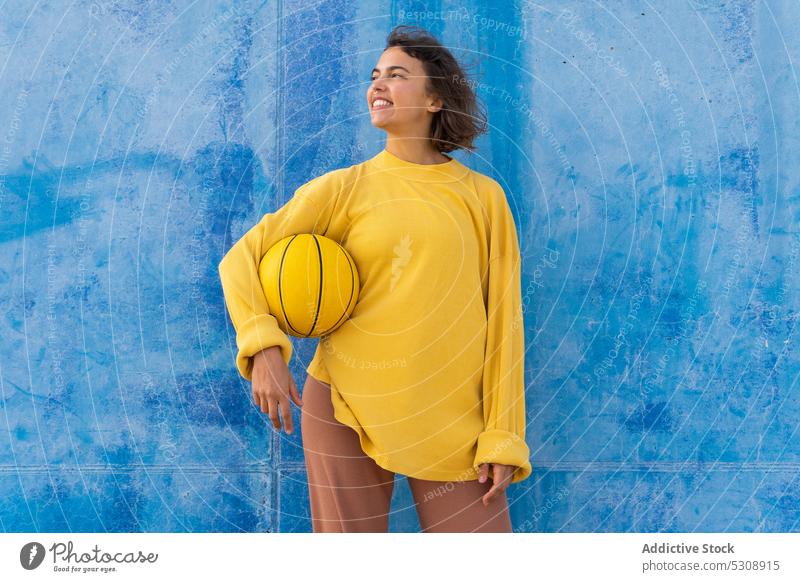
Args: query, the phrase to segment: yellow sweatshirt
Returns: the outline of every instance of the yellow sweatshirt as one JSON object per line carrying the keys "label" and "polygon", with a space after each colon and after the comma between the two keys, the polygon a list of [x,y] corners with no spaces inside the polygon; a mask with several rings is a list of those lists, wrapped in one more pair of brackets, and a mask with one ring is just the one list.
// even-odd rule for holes
{"label": "yellow sweatshirt", "polygon": [[512,482],[518,482],[530,476],[529,449],[525,441],[524,334],[521,305],[520,256],[514,220],[501,185],[491,178],[473,170],[453,158],[445,163],[429,165],[407,162],[384,149],[369,160],[318,176],[298,188],[291,199],[275,212],[264,215],[223,257],[219,269],[226,305],[236,332],[238,370],[245,379],[252,380],[252,357],[264,348],[277,345],[288,365],[293,352],[291,342],[270,313],[258,277],[259,260],[276,241],[296,233],[317,233],[335,240],[351,254],[357,266],[361,290],[350,318],[331,334],[321,336],[307,372],[330,386],[335,418],[357,431],[363,451],[385,469],[419,479],[442,481],[475,480],[480,463],[498,463],[517,466]]}

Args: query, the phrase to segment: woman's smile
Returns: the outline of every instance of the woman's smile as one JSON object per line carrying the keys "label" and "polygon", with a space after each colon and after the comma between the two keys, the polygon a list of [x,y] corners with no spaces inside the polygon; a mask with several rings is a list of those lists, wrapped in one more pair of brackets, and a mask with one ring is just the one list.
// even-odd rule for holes
{"label": "woman's smile", "polygon": [[381,110],[386,109],[392,106],[391,102],[385,99],[381,98],[376,98],[373,102],[372,106],[372,110]]}

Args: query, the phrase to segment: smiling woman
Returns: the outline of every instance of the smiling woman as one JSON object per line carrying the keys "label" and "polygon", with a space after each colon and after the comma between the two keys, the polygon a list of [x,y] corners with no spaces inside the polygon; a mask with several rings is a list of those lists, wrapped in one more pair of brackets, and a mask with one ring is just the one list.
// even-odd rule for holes
{"label": "smiling woman", "polygon": [[[387,531],[394,472],[407,476],[423,531],[512,531],[505,488],[526,479],[532,471],[525,435],[524,328],[516,321],[521,312],[520,255],[513,216],[501,184],[443,153],[473,147],[473,140],[486,128],[470,85],[463,82],[463,71],[449,51],[425,31],[399,27],[390,33],[366,94],[373,125],[387,132],[385,149],[367,160],[317,176],[299,188],[288,204],[266,216],[231,248],[218,267],[236,332],[240,372],[253,383],[254,400],[280,430],[279,406],[288,433],[291,429],[290,399],[301,407],[301,427],[314,531]],[[357,265],[361,292],[349,318],[332,333],[322,336],[310,364],[301,397],[288,370],[293,346],[264,301],[257,270],[260,257],[280,239],[302,232],[328,236],[346,249]]]}
{"label": "smiling woman", "polygon": [[[421,163],[438,163],[450,160],[440,154],[458,149],[474,150],[474,140],[487,130],[486,115],[480,108],[476,97],[459,62],[432,36],[419,27],[397,26],[387,38],[387,46],[371,74],[371,82],[367,93],[372,125],[387,132],[387,150],[398,154],[410,147],[420,148],[423,154],[421,159],[411,160]],[[431,144],[409,144],[409,139],[426,135]]]}

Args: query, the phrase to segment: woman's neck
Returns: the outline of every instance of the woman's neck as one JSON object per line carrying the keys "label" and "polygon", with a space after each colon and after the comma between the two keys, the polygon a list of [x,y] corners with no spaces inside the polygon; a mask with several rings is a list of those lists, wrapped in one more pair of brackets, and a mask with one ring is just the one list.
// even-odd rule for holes
{"label": "woman's neck", "polygon": [[390,153],[406,161],[419,164],[439,164],[449,162],[451,158],[444,155],[432,147],[429,140],[416,138],[411,139],[407,138],[394,138],[388,137],[386,141],[385,149]]}

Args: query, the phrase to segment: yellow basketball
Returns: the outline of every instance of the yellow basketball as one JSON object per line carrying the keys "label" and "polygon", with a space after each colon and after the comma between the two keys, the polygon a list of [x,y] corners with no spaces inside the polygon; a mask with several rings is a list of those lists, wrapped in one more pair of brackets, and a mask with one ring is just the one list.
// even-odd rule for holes
{"label": "yellow basketball", "polygon": [[356,303],[360,287],[358,274],[354,261],[348,252],[334,240],[320,235],[302,233],[287,237],[274,244],[262,258],[259,268],[259,275],[270,312],[277,320],[282,330],[288,334],[298,337],[317,337],[331,332],[340,326],[350,315]]}

